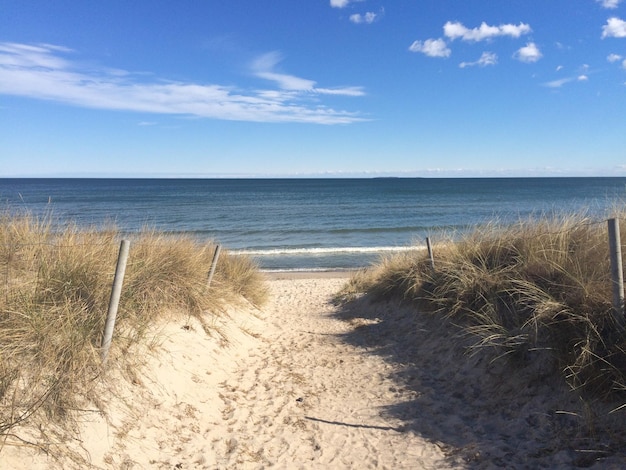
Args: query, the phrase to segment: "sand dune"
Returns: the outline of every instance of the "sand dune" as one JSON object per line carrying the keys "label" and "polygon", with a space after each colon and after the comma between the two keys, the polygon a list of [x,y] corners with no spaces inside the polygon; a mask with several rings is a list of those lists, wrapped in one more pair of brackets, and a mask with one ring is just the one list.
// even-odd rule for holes
{"label": "sand dune", "polygon": [[[598,453],[580,453],[584,443],[576,413],[579,408],[575,398],[550,377],[529,386],[523,379],[509,381],[506,368],[483,363],[479,355],[468,359],[453,327],[426,317],[418,317],[393,304],[371,305],[364,301],[343,309],[331,305],[330,298],[344,283],[345,277],[312,275],[270,279],[271,301],[260,311],[250,307],[234,310],[213,325],[220,334],[207,335],[195,320],[180,320],[161,328],[156,353],[148,358],[144,374],[109,400],[107,417],[87,413],[69,446],[79,455],[87,457],[95,468],[136,469],[300,469],[371,469],[516,468],[566,468],[597,463],[598,468],[619,468],[625,462],[616,456],[603,460]],[[7,446],[0,453],[1,468],[85,468],[69,459],[55,461],[28,447]]]}

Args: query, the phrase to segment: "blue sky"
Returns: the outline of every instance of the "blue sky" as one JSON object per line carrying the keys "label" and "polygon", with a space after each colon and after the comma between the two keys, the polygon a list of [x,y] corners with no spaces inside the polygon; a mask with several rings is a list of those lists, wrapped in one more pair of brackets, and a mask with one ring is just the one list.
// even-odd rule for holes
{"label": "blue sky", "polygon": [[278,0],[84,1],[0,0],[0,176],[145,176],[149,177],[344,176],[626,176],[626,0],[420,0]]}

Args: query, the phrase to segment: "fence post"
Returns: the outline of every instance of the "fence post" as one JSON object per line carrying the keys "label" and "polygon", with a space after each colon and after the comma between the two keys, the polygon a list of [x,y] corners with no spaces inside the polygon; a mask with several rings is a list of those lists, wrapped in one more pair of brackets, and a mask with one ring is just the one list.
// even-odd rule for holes
{"label": "fence post", "polygon": [[221,249],[220,245],[217,245],[214,254],[207,281],[206,287],[207,289],[209,288],[212,281],[212,279],[214,275],[217,263],[221,250]]}
{"label": "fence post", "polygon": [[434,257],[431,243],[430,238],[431,237],[427,237],[426,240],[427,247],[428,253],[430,259],[432,271],[433,270],[434,272],[435,268]]}
{"label": "fence post", "polygon": [[623,328],[625,326],[624,309],[624,290],[621,245],[619,223],[616,218],[608,219],[608,225],[610,252],[611,272],[613,292],[613,311],[614,317],[619,326]]}
{"label": "fence post", "polygon": [[111,294],[101,346],[101,358],[103,365],[106,363],[111,343],[121,292],[129,251],[130,242],[127,240],[122,240],[121,242]]}

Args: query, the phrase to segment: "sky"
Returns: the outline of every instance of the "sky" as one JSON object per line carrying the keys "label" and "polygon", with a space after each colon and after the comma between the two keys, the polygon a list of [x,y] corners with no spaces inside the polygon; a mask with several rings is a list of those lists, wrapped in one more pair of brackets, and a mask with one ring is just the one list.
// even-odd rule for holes
{"label": "sky", "polygon": [[0,0],[0,177],[354,177],[387,176],[459,177],[496,176],[626,176],[626,0],[150,0]]}

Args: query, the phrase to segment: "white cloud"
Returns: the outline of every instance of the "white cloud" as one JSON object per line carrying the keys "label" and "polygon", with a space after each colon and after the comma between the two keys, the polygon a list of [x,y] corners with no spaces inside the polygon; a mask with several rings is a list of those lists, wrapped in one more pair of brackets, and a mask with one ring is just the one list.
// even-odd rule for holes
{"label": "white cloud", "polygon": [[576,81],[581,82],[585,82],[589,80],[588,75],[582,74],[575,77],[569,77],[565,78],[544,83],[543,86],[551,88],[559,88],[568,83],[574,82]]}
{"label": "white cloud", "polygon": [[497,60],[498,58],[496,54],[491,52],[483,52],[481,56],[477,61],[473,62],[463,62],[458,66],[462,68],[473,66],[478,66],[483,67],[489,65],[493,65],[497,64]]}
{"label": "white cloud", "polygon": [[621,55],[612,53],[608,56],[607,57],[607,61],[613,63],[621,60],[622,58],[622,56]]}
{"label": "white cloud", "polygon": [[365,92],[359,87],[329,88],[316,88],[314,81],[274,72],[273,68],[281,58],[278,54],[271,54],[260,57],[254,64],[257,74],[265,74],[265,78],[278,83],[280,90],[248,90],[214,84],[158,80],[146,80],[146,74],[137,75],[121,70],[86,68],[63,57],[71,51],[58,46],[0,43],[0,94],[10,95],[58,102],[86,108],[192,116],[217,119],[262,122],[301,122],[327,124],[349,123],[364,120],[355,113],[333,109],[311,99],[311,95],[363,96]]}
{"label": "white cloud", "polygon": [[616,17],[612,17],[607,20],[607,24],[603,27],[602,38],[611,37],[622,38],[626,37],[626,21],[620,19]]}
{"label": "white cloud", "polygon": [[622,68],[626,70],[626,58],[622,63]]}
{"label": "white cloud", "polygon": [[315,81],[294,76],[288,74],[278,73],[274,71],[275,67],[283,60],[282,56],[277,52],[271,52],[259,56],[252,64],[252,68],[253,72],[257,77],[276,82],[282,90],[293,91],[306,92],[331,95],[362,96],[365,94],[361,87],[348,87],[331,89],[325,88],[318,88]]}
{"label": "white cloud", "polygon": [[536,62],[543,56],[538,47],[532,41],[531,43],[527,43],[527,45],[519,49],[514,55],[515,58],[521,61],[527,63],[531,63]]}
{"label": "white cloud", "polygon": [[364,14],[354,14],[349,17],[350,21],[356,24],[371,24],[380,18],[382,13],[382,9],[380,14],[372,12],[367,12]]}
{"label": "white cloud", "polygon": [[362,0],[330,0],[330,6],[334,8],[343,8],[347,7],[350,3],[358,2],[359,1],[364,1]]}
{"label": "white cloud", "polygon": [[562,70],[564,68],[562,67],[564,66],[560,65],[556,67],[556,70],[557,72]]}
{"label": "white cloud", "polygon": [[569,77],[570,78],[565,78],[548,82],[542,85],[551,88],[559,88],[565,84],[570,82],[574,80],[573,78]]}
{"label": "white cloud", "polygon": [[276,52],[272,52],[259,56],[252,64],[252,68],[254,73],[257,77],[276,82],[280,88],[284,90],[307,91],[313,91],[316,81],[300,78],[292,75],[277,73],[273,71],[274,67],[282,60],[282,56]]}
{"label": "white cloud", "polygon": [[597,2],[601,4],[603,8],[612,9],[613,9],[617,8],[619,4],[622,0],[596,0]]}
{"label": "white cloud", "polygon": [[490,26],[484,22],[477,28],[469,29],[459,22],[453,22],[447,21],[443,27],[445,36],[453,40],[457,39],[461,39],[465,41],[472,41],[476,42],[490,39],[495,37],[506,36],[517,38],[522,35],[530,33],[531,29],[529,25],[522,23],[518,25],[509,24],[505,24],[497,26]]}
{"label": "white cloud", "polygon": [[408,49],[412,52],[420,52],[430,57],[444,57],[446,58],[450,56],[451,50],[447,46],[446,42],[442,39],[429,39],[424,41],[414,41]]}

